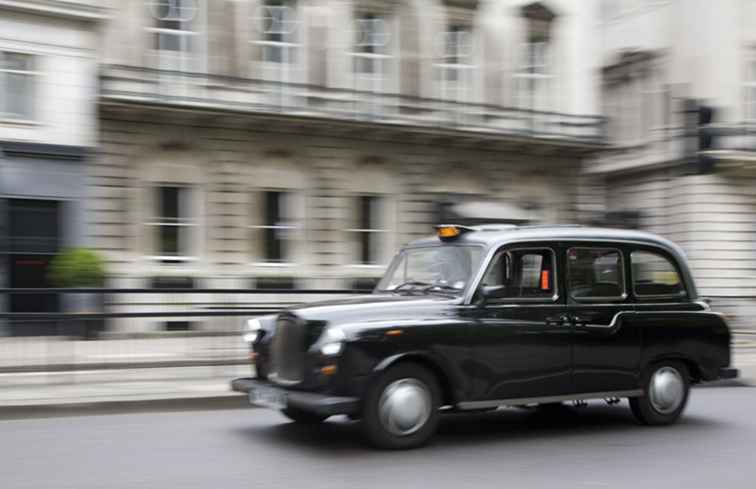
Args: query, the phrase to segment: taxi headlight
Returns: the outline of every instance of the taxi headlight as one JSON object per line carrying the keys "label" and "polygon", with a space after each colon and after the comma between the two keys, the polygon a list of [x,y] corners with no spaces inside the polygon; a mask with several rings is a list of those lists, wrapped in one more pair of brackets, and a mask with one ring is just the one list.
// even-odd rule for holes
{"label": "taxi headlight", "polygon": [[338,355],[342,352],[346,336],[344,332],[340,328],[334,327],[329,327],[324,331],[319,340],[319,349],[322,354],[328,356],[334,356]]}
{"label": "taxi headlight", "polygon": [[247,321],[247,330],[243,336],[244,341],[248,343],[252,343],[256,341],[260,331],[262,328],[262,324],[258,319],[254,318]]}

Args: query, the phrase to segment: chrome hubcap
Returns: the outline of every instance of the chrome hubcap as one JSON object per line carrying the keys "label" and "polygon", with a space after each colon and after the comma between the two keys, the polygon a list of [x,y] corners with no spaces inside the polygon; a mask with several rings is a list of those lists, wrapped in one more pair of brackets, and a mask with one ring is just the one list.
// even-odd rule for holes
{"label": "chrome hubcap", "polygon": [[649,385],[649,399],[652,406],[656,411],[662,414],[668,414],[678,409],[683,402],[685,389],[683,378],[679,371],[669,366],[665,366],[654,372]]}
{"label": "chrome hubcap", "polygon": [[432,406],[432,401],[429,389],[417,379],[405,378],[393,382],[387,386],[380,397],[378,409],[380,421],[384,428],[394,435],[401,436],[407,436],[421,429],[430,418]]}

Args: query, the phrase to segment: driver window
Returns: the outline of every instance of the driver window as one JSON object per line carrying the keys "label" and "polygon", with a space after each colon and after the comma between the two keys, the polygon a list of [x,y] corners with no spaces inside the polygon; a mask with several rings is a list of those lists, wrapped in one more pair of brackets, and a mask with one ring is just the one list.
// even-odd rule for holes
{"label": "driver window", "polygon": [[504,286],[505,289],[499,298],[506,299],[553,299],[556,294],[554,283],[554,252],[549,249],[512,249],[499,252],[493,259],[482,281],[483,286]]}

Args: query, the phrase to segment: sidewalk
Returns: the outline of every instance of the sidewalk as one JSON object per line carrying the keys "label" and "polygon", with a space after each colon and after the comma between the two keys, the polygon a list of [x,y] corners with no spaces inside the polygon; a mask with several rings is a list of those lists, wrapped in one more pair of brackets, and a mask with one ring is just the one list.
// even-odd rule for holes
{"label": "sidewalk", "polygon": [[[153,405],[157,409],[167,406],[184,409],[199,405],[245,406],[246,402],[240,394],[230,391],[229,384],[232,378],[252,375],[252,368],[247,365],[217,365],[208,366],[115,369],[47,372],[22,372],[0,373],[0,418],[21,416],[41,411],[49,413],[84,410],[88,413],[106,407],[120,406],[120,412]],[[756,385],[756,334],[753,338],[738,338],[733,353],[733,365],[740,370],[740,378],[733,385]]]}
{"label": "sidewalk", "polygon": [[229,381],[235,377],[252,375],[249,366],[225,366],[223,367],[200,367],[160,368],[98,371],[41,373],[26,373],[0,374],[0,408],[16,406],[62,406],[76,404],[89,405],[94,403],[159,401],[169,399],[182,399],[187,400],[225,397],[239,395],[229,390]]}

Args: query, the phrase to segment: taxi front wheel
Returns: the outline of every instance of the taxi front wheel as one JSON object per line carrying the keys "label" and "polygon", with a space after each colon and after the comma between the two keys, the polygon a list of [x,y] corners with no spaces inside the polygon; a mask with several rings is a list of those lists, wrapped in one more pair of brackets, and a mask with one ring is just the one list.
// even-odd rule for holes
{"label": "taxi front wheel", "polygon": [[438,381],[434,373],[421,365],[410,363],[401,363],[389,369],[369,388],[364,401],[361,424],[367,438],[375,447],[391,449],[405,449],[423,445],[433,436],[438,426],[441,395]]}
{"label": "taxi front wheel", "polygon": [[674,423],[681,415],[687,403],[690,387],[689,374],[687,368],[683,363],[675,361],[664,361],[654,365],[644,373],[644,386],[645,396],[629,399],[632,413],[639,422],[646,425],[666,425]]}

